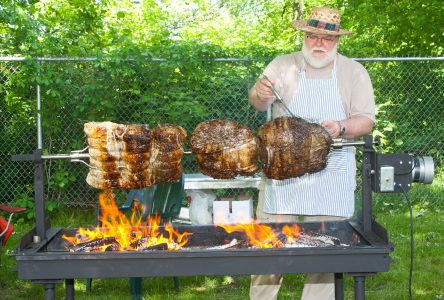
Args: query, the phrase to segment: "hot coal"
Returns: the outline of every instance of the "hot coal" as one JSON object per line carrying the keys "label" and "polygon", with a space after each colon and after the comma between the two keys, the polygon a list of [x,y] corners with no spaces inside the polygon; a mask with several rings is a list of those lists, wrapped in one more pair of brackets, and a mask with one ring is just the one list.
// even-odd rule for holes
{"label": "hot coal", "polygon": [[320,247],[341,246],[349,246],[351,245],[341,243],[340,240],[334,237],[328,235],[315,233],[310,233],[310,234],[302,232],[299,237],[295,244],[293,243],[285,244],[285,247],[289,248],[296,247]]}
{"label": "hot coal", "polygon": [[[120,249],[120,245],[117,241],[115,237],[105,237],[103,238],[99,238],[86,242],[80,243],[71,247],[70,250],[74,252],[91,252],[97,250],[102,247],[108,245],[108,247],[112,245],[112,249],[116,250]],[[109,250],[112,251],[114,250]]]}
{"label": "hot coal", "polygon": [[[282,232],[279,226],[273,229],[275,234],[271,237],[258,244],[253,244],[245,233],[233,233],[229,234],[216,231],[210,234],[206,233],[204,236],[196,235],[187,230],[193,238],[186,244],[179,245],[175,242],[167,242],[159,241],[159,244],[154,244],[151,235],[146,235],[137,237],[134,231],[128,234],[133,241],[126,247],[121,246],[115,237],[98,238],[93,240],[68,246],[67,249],[74,252],[125,251],[138,251],[142,252],[151,251],[177,250],[181,251],[200,250],[219,250],[242,249],[275,248],[293,248],[316,247],[349,247],[350,244],[343,243],[340,239],[331,235],[320,233],[316,231],[301,231],[296,235],[288,236]],[[85,240],[86,236],[75,235],[81,240]],[[347,241],[353,244],[353,241]]]}
{"label": "hot coal", "polygon": [[146,252],[146,251],[161,250],[168,250],[168,244],[166,243],[162,243],[160,244],[154,245],[141,248],[139,251]]}
{"label": "hot coal", "polygon": [[143,237],[131,243],[130,246],[131,248],[136,249],[140,247],[148,241],[148,238],[147,237]]}
{"label": "hot coal", "polygon": [[242,244],[242,241],[238,241],[237,239],[233,239],[232,241],[227,244],[225,244],[217,246],[206,248],[209,250],[214,250],[231,249]]}

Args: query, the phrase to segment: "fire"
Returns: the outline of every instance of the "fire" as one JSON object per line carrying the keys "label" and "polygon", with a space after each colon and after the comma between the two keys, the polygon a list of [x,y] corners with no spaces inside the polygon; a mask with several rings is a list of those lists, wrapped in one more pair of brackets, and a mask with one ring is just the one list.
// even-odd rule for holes
{"label": "fire", "polygon": [[[112,191],[108,190],[99,195],[99,201],[102,213],[100,218],[101,226],[91,229],[79,228],[75,237],[69,237],[63,234],[63,238],[71,242],[78,249],[85,252],[92,251],[102,252],[107,250],[122,251],[130,251],[147,249],[161,245],[170,250],[177,250],[183,247],[188,241],[188,236],[192,234],[187,232],[181,233],[175,230],[170,224],[166,223],[161,224],[161,217],[157,215],[149,218],[145,221],[142,220],[141,212],[141,207],[136,205],[133,210],[130,219],[118,208]],[[159,227],[163,226],[163,232]]]}
{"label": "fire", "polygon": [[259,224],[254,222],[246,224],[224,225],[218,225],[226,230],[228,233],[237,232],[245,233],[247,237],[249,244],[254,247],[261,248],[279,248],[284,247],[284,243],[295,243],[300,235],[300,228],[297,224],[287,225],[283,225],[281,232],[276,232],[271,226],[264,224]]}

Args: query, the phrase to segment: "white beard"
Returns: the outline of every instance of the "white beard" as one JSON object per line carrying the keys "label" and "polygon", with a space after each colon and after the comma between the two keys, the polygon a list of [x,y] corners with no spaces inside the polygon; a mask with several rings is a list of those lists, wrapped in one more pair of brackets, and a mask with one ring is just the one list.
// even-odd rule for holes
{"label": "white beard", "polygon": [[321,59],[314,57],[312,52],[315,50],[321,50],[325,51],[325,49],[318,47],[314,47],[311,51],[306,48],[305,42],[303,45],[302,52],[305,59],[308,64],[314,68],[318,69],[326,66],[332,62],[334,60],[337,53],[337,49],[338,43],[329,51],[325,53],[325,56]]}

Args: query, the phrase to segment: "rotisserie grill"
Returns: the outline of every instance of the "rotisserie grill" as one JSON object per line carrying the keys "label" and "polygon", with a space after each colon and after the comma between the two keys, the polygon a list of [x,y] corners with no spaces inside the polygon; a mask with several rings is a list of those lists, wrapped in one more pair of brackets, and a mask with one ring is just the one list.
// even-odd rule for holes
{"label": "rotisserie grill", "polygon": [[[82,241],[84,237],[76,235],[78,229],[51,228],[45,217],[44,176],[43,161],[49,159],[68,159],[78,162],[83,156],[78,151],[67,155],[43,155],[41,150],[37,150],[31,155],[15,155],[13,161],[30,160],[35,162],[35,192],[36,228],[27,233],[21,240],[20,247],[15,254],[19,278],[44,285],[46,299],[55,299],[55,285],[64,279],[66,284],[67,299],[74,299],[74,278],[85,278],[148,277],[159,276],[279,274],[294,273],[335,273],[335,299],[344,299],[343,286],[343,273],[354,276],[355,290],[355,299],[365,299],[365,276],[387,271],[391,262],[390,253],[394,247],[389,243],[386,230],[374,220],[372,212],[372,192],[391,192],[408,191],[413,181],[430,183],[433,176],[433,162],[427,159],[418,159],[406,154],[396,155],[380,154],[373,150],[374,140],[367,135],[362,142],[335,142],[332,146],[363,145],[362,174],[362,208],[356,220],[323,223],[269,224],[266,231],[273,233],[269,242],[270,248],[255,247],[250,232],[256,229],[225,228],[210,226],[179,226],[174,228],[176,237],[182,235],[189,240],[175,250],[169,249],[167,241],[154,245],[145,245],[143,239],[149,235],[128,236],[143,247],[134,247],[137,251],[127,251],[114,235]],[[205,187],[198,185],[193,175],[189,188],[211,188],[207,185],[240,187],[239,182],[246,183],[246,178],[223,180],[205,178]],[[173,234],[165,227],[159,227],[159,231],[169,237]],[[73,243],[62,236],[78,237],[80,242]],[[95,252],[95,246],[106,244],[104,251]],[[292,228],[291,234],[283,235],[285,226]],[[249,177],[251,181],[259,181],[259,177]],[[185,175],[185,189],[190,178]]]}

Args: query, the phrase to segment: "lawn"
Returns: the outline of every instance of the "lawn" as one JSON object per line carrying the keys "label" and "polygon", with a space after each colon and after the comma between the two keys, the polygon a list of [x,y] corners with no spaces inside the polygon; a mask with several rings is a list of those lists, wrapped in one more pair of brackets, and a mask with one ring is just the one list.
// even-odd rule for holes
{"label": "lawn", "polygon": [[[414,299],[444,299],[444,200],[439,188],[436,192],[429,188],[416,190],[410,195],[413,205],[415,249],[413,281],[412,286]],[[391,255],[393,262],[388,272],[367,277],[366,286],[366,298],[378,300],[409,299],[408,289],[410,258],[410,224],[409,213],[403,197],[383,197],[375,201],[374,211],[378,222],[388,230],[390,242],[394,244],[395,248]],[[180,291],[175,291],[172,278],[143,278],[143,299],[248,299],[249,276],[230,276],[193,276],[180,278]],[[43,286],[20,280],[14,270],[15,260],[9,255],[16,246],[21,236],[31,228],[31,222],[21,222],[15,225],[16,231],[2,251],[2,263],[0,281],[2,288],[2,299],[43,299]],[[80,279],[75,282],[76,299],[130,299],[128,279],[93,279],[92,291],[86,291],[86,280]],[[95,209],[63,209],[52,216],[52,225],[68,228],[95,224]],[[278,299],[297,299],[301,294],[304,275],[286,275]],[[354,291],[352,276],[345,276],[345,291],[346,299],[353,299]],[[64,284],[57,284],[57,299],[64,299]],[[425,192],[433,193],[426,198],[435,200],[426,202],[418,200]]]}

